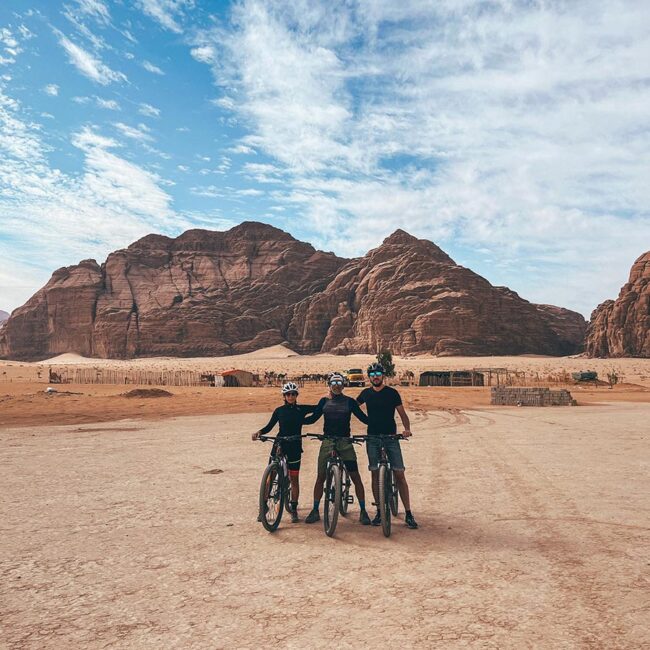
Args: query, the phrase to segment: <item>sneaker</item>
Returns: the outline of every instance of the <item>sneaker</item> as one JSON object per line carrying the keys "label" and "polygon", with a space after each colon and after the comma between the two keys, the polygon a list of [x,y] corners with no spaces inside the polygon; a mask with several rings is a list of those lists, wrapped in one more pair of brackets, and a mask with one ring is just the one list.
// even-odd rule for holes
{"label": "sneaker", "polygon": [[377,512],[371,523],[374,526],[380,526],[381,524],[381,515],[379,511],[377,511]]}
{"label": "sneaker", "polygon": [[412,514],[407,514],[405,518],[405,522],[407,526],[411,529],[417,529],[418,525],[414,518]]}
{"label": "sneaker", "polygon": [[363,525],[370,525],[371,521],[368,514],[366,510],[361,510],[359,518],[359,522]]}
{"label": "sneaker", "polygon": [[292,508],[291,511],[291,523],[299,523],[300,519],[298,515],[297,509]]}
{"label": "sneaker", "polygon": [[265,504],[264,511],[260,511],[257,518],[257,522],[261,522],[260,523],[265,519],[266,513],[268,512],[268,508]]}
{"label": "sneaker", "polygon": [[311,509],[313,510],[306,516],[305,523],[309,524],[314,523],[319,521],[320,519],[319,511],[315,509]]}

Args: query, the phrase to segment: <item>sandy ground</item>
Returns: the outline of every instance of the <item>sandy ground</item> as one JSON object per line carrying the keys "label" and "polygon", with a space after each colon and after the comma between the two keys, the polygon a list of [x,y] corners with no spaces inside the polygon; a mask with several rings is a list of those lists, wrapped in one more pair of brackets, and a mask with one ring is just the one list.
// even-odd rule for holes
{"label": "sandy ground", "polygon": [[[267,534],[255,520],[257,491],[269,446],[249,441],[249,432],[265,421],[265,413],[198,416],[154,421],[128,420],[106,424],[1,429],[0,518],[0,645],[7,648],[309,648],[389,646],[439,648],[641,648],[650,646],[650,501],[650,460],[648,454],[649,404],[614,403],[579,408],[414,410],[414,439],[404,446],[419,531],[407,530],[400,519],[390,540],[379,529],[359,526],[357,503],[330,540],[319,525],[283,523],[277,533]],[[305,442],[301,516],[306,516],[318,443]]]}

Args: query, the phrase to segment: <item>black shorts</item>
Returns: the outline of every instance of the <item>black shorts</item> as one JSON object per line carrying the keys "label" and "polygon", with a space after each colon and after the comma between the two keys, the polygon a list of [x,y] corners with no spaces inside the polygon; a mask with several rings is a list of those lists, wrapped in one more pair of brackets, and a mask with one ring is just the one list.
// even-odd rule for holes
{"label": "black shorts", "polygon": [[289,441],[281,441],[282,449],[287,458],[288,469],[291,471],[296,471],[300,470],[302,450],[302,444],[301,440],[291,440]]}

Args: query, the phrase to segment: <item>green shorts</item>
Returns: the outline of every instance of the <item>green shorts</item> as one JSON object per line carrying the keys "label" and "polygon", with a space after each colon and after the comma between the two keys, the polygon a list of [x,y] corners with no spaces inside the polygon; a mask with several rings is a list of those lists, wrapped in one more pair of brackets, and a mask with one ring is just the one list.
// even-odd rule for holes
{"label": "green shorts", "polygon": [[357,458],[353,443],[347,438],[341,438],[334,440],[328,439],[322,441],[318,458],[318,474],[325,474],[328,458],[335,445],[340,457],[344,462],[345,466],[349,472],[358,472]]}

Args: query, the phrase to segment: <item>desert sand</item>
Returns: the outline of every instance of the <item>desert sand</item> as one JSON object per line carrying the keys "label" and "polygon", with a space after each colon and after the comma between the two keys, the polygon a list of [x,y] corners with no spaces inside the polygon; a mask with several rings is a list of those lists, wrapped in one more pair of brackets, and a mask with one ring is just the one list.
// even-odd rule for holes
{"label": "desert sand", "polygon": [[[415,436],[404,448],[419,531],[406,530],[400,517],[389,540],[376,528],[359,526],[356,502],[331,540],[319,525],[282,523],[277,533],[269,534],[255,520],[258,485],[269,447],[250,441],[249,434],[265,419],[266,413],[227,414],[154,420],[126,420],[109,424],[4,428],[0,433],[3,472],[0,476],[2,544],[0,595],[0,635],[6,648],[282,648],[371,647],[398,644],[402,647],[477,648],[565,647],[570,648],[641,648],[649,645],[650,582],[647,550],[650,539],[648,437],[649,405],[625,403],[575,408],[413,410]],[[306,516],[313,479],[317,443],[305,442],[300,515]]]}
{"label": "desert sand", "polygon": [[[256,520],[258,487],[269,446],[249,440],[280,400],[277,388],[166,387],[169,398],[124,397],[133,385],[56,385],[56,393],[46,394],[48,364],[0,362],[1,547],[0,636],[4,648],[277,648],[374,647],[389,643],[406,647],[475,648],[638,648],[650,645],[650,570],[647,555],[650,533],[648,440],[650,415],[650,359],[598,360],[519,357],[515,358],[397,358],[398,369],[501,367],[548,375],[591,369],[603,374],[615,367],[623,381],[618,386],[569,386],[579,407],[533,408],[490,407],[488,388],[401,387],[416,435],[404,447],[414,510],[421,527],[416,531],[406,529],[400,517],[389,540],[377,528],[359,526],[357,503],[330,540],[320,525],[282,523],[277,533],[267,534]],[[210,369],[237,367],[299,374],[365,365],[371,357],[293,357],[278,350],[216,359],[85,360],[68,354],[53,364]],[[313,485],[317,443],[305,441],[300,517],[307,515]],[[314,403],[325,391],[314,383],[301,390],[301,403]],[[362,475],[369,495],[370,483],[360,448]]]}

